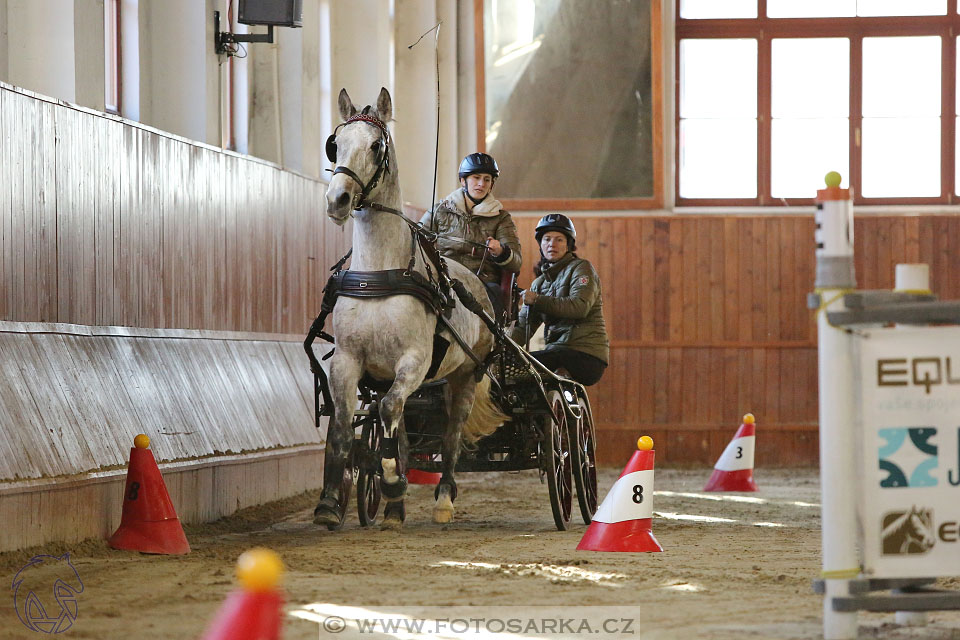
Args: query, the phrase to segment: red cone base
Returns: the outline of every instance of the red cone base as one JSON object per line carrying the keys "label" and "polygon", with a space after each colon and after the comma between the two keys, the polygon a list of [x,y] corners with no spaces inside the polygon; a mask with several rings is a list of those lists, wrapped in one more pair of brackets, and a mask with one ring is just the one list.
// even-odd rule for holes
{"label": "red cone base", "polygon": [[254,592],[239,590],[231,593],[224,602],[210,626],[202,637],[202,640],[279,640],[282,626],[282,611],[283,599],[279,591]]}
{"label": "red cone base", "polygon": [[441,473],[426,472],[415,469],[408,469],[406,477],[409,484],[434,485],[438,484],[442,476]]}
{"label": "red cone base", "polygon": [[121,523],[119,527],[109,539],[108,543],[112,548],[160,554],[185,554],[190,552],[190,548],[152,452],[148,449],[134,447],[131,451],[126,482]]}
{"label": "red cone base", "polygon": [[651,519],[632,520],[616,523],[610,523],[592,522],[576,549],[581,550],[612,552],[662,552],[663,548],[653,535],[651,528]]}
{"label": "red cone base", "polygon": [[703,491],[736,492],[756,492],[758,488],[753,478],[753,469],[745,469],[733,471],[722,471],[715,468]]}

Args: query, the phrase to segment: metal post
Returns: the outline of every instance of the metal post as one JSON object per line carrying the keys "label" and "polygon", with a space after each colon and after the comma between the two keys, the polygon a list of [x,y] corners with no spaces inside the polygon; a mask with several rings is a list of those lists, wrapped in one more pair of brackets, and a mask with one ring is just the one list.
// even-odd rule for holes
{"label": "metal post", "polygon": [[849,334],[841,328],[830,326],[826,312],[846,309],[842,295],[856,287],[853,263],[853,216],[849,190],[839,188],[839,176],[832,172],[828,176],[828,189],[818,190],[816,217],[816,286],[820,299],[818,314],[819,398],[819,432],[822,520],[822,565],[825,588],[823,619],[825,640],[849,640],[857,637],[857,612],[835,612],[832,599],[849,595],[849,580],[859,576],[860,567],[856,544],[856,511],[857,473],[856,466],[853,359]]}

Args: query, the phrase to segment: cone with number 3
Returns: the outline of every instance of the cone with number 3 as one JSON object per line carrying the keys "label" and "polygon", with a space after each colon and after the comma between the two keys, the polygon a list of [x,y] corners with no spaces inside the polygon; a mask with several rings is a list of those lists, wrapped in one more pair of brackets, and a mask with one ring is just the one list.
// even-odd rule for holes
{"label": "cone with number 3", "polygon": [[748,412],[734,437],[727,446],[715,465],[714,470],[703,491],[720,492],[752,492],[758,490],[753,478],[755,439],[755,417]]}
{"label": "cone with number 3", "polygon": [[592,521],[576,550],[622,552],[659,552],[663,549],[652,533],[651,525],[653,512],[652,505],[654,486],[654,460],[653,439],[645,435],[638,440],[638,450],[634,453],[621,475],[606,496],[594,515]]}

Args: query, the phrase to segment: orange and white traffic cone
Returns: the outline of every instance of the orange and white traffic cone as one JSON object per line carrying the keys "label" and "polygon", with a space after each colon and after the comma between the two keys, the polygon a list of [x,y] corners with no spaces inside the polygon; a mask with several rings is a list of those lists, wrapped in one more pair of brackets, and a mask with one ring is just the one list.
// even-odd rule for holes
{"label": "orange and white traffic cone", "polygon": [[190,552],[190,548],[155,459],[149,447],[150,441],[146,435],[140,434],[135,437],[128,467],[120,525],[107,542],[112,548],[158,554],[186,554]]}
{"label": "orange and white traffic cone", "polygon": [[283,596],[279,586],[283,571],[283,564],[278,554],[269,549],[255,548],[242,554],[237,563],[237,576],[242,588],[231,593],[226,599],[203,636],[201,640],[277,640],[281,637]]}
{"label": "orange and white traffic cone", "polygon": [[578,545],[576,550],[635,552],[659,552],[664,550],[652,533],[652,506],[654,486],[654,460],[653,439],[644,435],[638,441],[638,449],[630,459],[621,475],[598,508],[585,534]]}
{"label": "orange and white traffic cone", "polygon": [[715,465],[714,470],[703,491],[720,492],[747,492],[758,491],[753,478],[754,455],[755,447],[755,419],[752,414],[748,413],[743,416],[743,421],[734,437],[727,446]]}

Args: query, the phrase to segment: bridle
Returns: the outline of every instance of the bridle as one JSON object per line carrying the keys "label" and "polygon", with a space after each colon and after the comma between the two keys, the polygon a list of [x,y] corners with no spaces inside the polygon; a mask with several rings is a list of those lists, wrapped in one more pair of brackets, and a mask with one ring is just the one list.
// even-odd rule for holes
{"label": "bridle", "polygon": [[329,160],[333,163],[337,163],[337,133],[340,128],[358,121],[376,127],[380,133],[379,149],[376,160],[377,168],[370,180],[366,183],[349,167],[342,165],[337,165],[332,171],[333,175],[345,174],[356,182],[361,188],[361,192],[354,197],[351,208],[357,210],[367,207],[402,215],[400,211],[374,203],[367,203],[366,200],[370,193],[379,183],[384,174],[389,172],[389,147],[390,135],[384,122],[373,116],[366,114],[356,114],[337,126],[326,142],[326,153]]}

